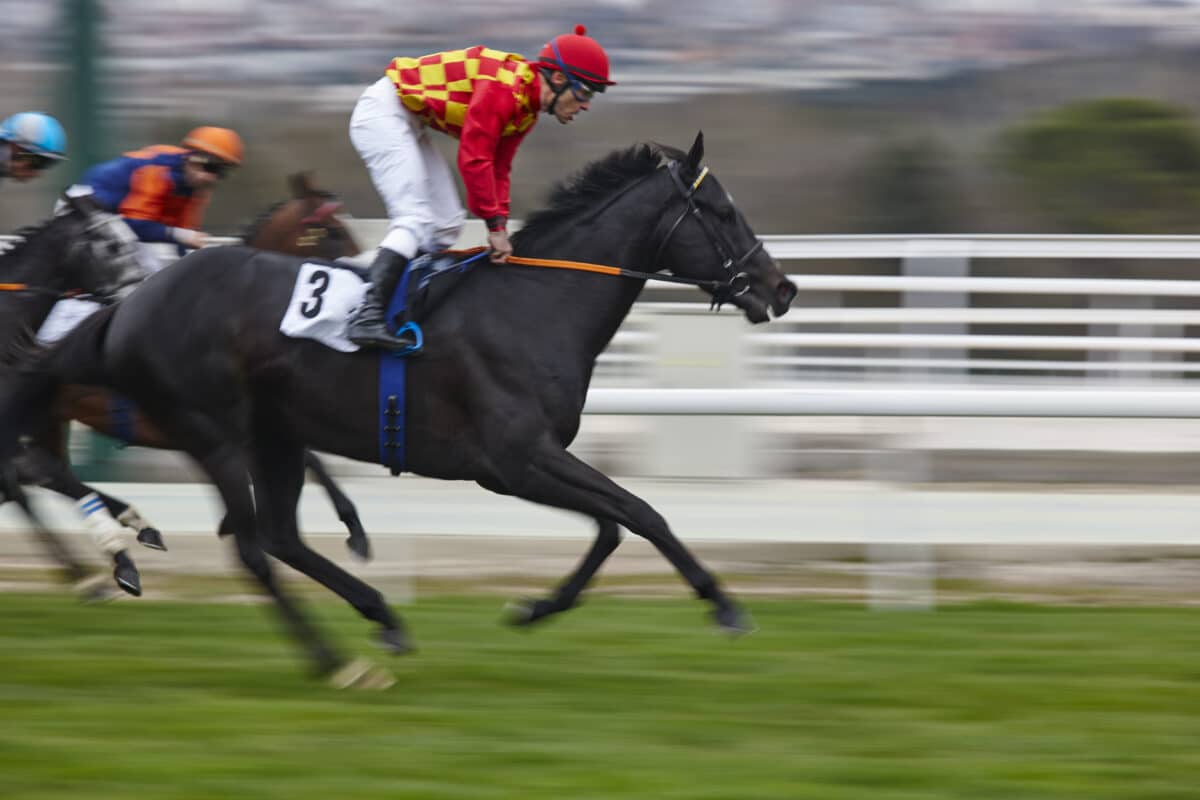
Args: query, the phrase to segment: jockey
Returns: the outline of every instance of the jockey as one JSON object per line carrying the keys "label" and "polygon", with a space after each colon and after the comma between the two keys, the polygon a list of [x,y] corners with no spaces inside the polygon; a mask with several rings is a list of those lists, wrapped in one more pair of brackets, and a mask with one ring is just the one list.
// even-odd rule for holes
{"label": "jockey", "polygon": [[465,217],[451,173],[430,139],[429,128],[459,139],[457,165],[466,189],[467,209],[486,221],[492,262],[504,262],[513,251],[506,230],[510,201],[510,172],[515,151],[542,111],[566,124],[589,107],[594,95],[610,86],[608,56],[579,24],[574,33],[559,35],[544,45],[537,60],[531,63],[521,56],[478,46],[414,58],[398,57],[389,64],[385,76],[366,89],[356,104],[350,123],[350,139],[365,163],[391,222],[370,270],[370,286],[347,331],[350,340],[363,347],[402,348],[416,344],[409,328],[394,336],[385,322],[385,308],[410,259],[420,252],[435,252],[454,245]]}
{"label": "jockey", "polygon": [[217,182],[231,169],[241,164],[244,152],[243,143],[235,131],[218,127],[199,127],[189,132],[180,145],[152,145],[89,168],[79,182],[92,190],[95,199],[102,208],[120,215],[143,243],[175,243],[182,255],[185,248],[201,248],[207,242],[208,234],[199,230],[203,215]]}
{"label": "jockey", "polygon": [[61,125],[53,116],[40,112],[22,112],[11,116],[0,122],[0,180],[8,176],[19,182],[26,182],[34,178],[42,171],[65,159],[67,137]]}

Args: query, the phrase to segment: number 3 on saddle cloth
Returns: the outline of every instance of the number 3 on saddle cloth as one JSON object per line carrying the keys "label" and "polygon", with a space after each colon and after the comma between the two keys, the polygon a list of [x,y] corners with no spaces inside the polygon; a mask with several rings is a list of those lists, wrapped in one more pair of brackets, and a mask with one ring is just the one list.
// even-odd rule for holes
{"label": "number 3 on saddle cloth", "polygon": [[[380,461],[395,475],[403,471],[405,462],[404,441],[406,357],[419,352],[423,346],[423,333],[418,325],[451,291],[465,273],[487,254],[483,251],[463,258],[448,254],[421,255],[412,261],[398,285],[388,306],[387,317],[392,328],[405,309],[409,310],[407,324],[415,334],[416,344],[408,349],[379,353],[379,406]],[[280,332],[289,337],[313,339],[341,352],[354,352],[360,348],[346,337],[346,326],[352,312],[362,301],[367,287],[363,273],[352,267],[309,262],[301,266],[289,305],[280,324]]]}

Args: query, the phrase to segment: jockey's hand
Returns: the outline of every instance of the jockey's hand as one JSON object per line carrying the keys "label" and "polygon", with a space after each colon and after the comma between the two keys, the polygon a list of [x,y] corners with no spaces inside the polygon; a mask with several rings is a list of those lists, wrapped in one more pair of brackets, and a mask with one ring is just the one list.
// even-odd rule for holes
{"label": "jockey's hand", "polygon": [[487,236],[488,245],[491,251],[490,256],[490,260],[495,263],[504,263],[513,252],[513,248],[509,240],[507,232],[503,230],[498,231],[490,231]]}
{"label": "jockey's hand", "polygon": [[176,241],[185,247],[195,249],[199,249],[205,246],[209,238],[209,234],[201,231],[190,230],[183,228],[174,228],[173,235]]}

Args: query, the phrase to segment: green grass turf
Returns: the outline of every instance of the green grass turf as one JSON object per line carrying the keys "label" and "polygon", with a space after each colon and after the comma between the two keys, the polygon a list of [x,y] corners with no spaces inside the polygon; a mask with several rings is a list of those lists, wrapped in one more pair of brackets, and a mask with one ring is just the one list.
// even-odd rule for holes
{"label": "green grass turf", "polygon": [[[931,613],[867,611],[861,607],[789,600],[755,600],[750,604],[762,631],[734,642],[711,633],[697,601],[599,598],[531,633],[498,625],[498,597],[428,597],[404,611],[421,650],[403,659],[376,656],[396,669],[398,684],[384,693],[335,691],[311,680],[266,606],[131,601],[90,608],[50,594],[0,594],[0,798],[173,798],[492,798],[749,800],[753,798],[1038,800],[1048,798],[1144,800],[1200,797],[1200,612],[1183,609],[1058,608],[989,604],[955,606]],[[319,599],[308,606],[346,651],[370,654],[369,627],[338,603]]]}

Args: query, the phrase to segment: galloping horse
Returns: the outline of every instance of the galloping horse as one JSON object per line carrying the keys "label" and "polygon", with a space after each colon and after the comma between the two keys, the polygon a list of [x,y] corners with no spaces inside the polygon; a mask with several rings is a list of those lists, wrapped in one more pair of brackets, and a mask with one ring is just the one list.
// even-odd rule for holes
{"label": "galloping horse", "polygon": [[[128,292],[144,278],[146,273],[139,258],[137,241],[127,227],[116,216],[100,210],[90,197],[67,196],[63,212],[44,223],[18,232],[22,241],[0,255],[0,358],[0,385],[20,381],[21,376],[13,362],[22,357],[23,352],[36,347],[32,336],[59,298],[74,292],[90,293],[102,298],[114,299]],[[67,546],[39,525],[35,525],[38,538],[64,570],[66,577],[86,591],[93,589],[86,584],[91,571],[76,559]],[[28,508],[19,492],[6,492],[19,502],[28,514]],[[113,557],[119,569],[126,557],[114,552]],[[16,464],[5,463],[5,471],[11,473]]]}
{"label": "galloping horse", "polygon": [[[576,434],[595,361],[628,313],[649,274],[664,269],[712,294],[714,304],[731,303],[756,324],[786,312],[796,293],[717,180],[702,165],[702,136],[688,152],[647,144],[612,153],[554,191],[549,209],[533,215],[513,240],[518,257],[576,261],[577,270],[486,264],[463,276],[453,296],[424,322],[425,355],[408,363],[405,436],[406,470],[441,479],[471,480],[490,490],[594,517],[598,536],[581,564],[551,598],[527,605],[517,621],[528,623],[569,608],[619,541],[619,525],[651,541],[700,597],[711,603],[716,622],[731,633],[750,630],[751,621],[648,504],[566,451]],[[284,338],[278,328],[296,284],[300,260],[243,248],[201,250],[149,280],[124,303],[93,315],[49,355],[41,381],[101,382],[127,394],[204,468],[226,503],[241,560],[272,597],[290,632],[300,641],[318,674],[334,676],[346,663],[275,579],[267,553],[317,579],[382,627],[381,634],[395,650],[408,647],[403,632],[379,593],[306,547],[299,536],[295,511],[303,479],[303,448],[307,446],[365,461],[379,460],[379,375],[380,353],[339,353],[312,341]],[[0,405],[0,450],[16,440],[18,412],[35,408],[49,386],[29,386]]]}
{"label": "galloping horse", "polygon": [[[156,549],[166,549],[160,533],[129,504],[80,482],[71,471],[67,456],[67,425],[72,420],[131,445],[164,449],[176,449],[168,437],[106,388],[92,386],[72,385],[62,387],[53,403],[54,416],[38,428],[21,464],[23,478],[77,501],[93,493],[99,497],[113,518],[137,533],[138,542]],[[341,206],[331,193],[316,188],[307,174],[301,173],[288,177],[293,199],[275,205],[257,219],[245,234],[246,245],[309,258],[334,258],[358,255],[359,250],[353,238],[333,213]],[[340,518],[349,529],[348,548],[362,559],[370,558],[370,546],[354,505],[332,479],[319,458],[306,451],[306,464],[328,495]],[[140,577],[128,554],[114,555],[114,576],[119,587],[132,594],[140,594]],[[68,576],[78,576],[85,568],[71,557],[64,546],[55,551],[60,564]],[[52,260],[43,261],[44,276],[33,279],[44,283],[60,279]],[[81,586],[87,596],[102,596],[100,589],[89,580]],[[0,341],[11,339],[2,328]],[[40,321],[33,307],[33,325]]]}

